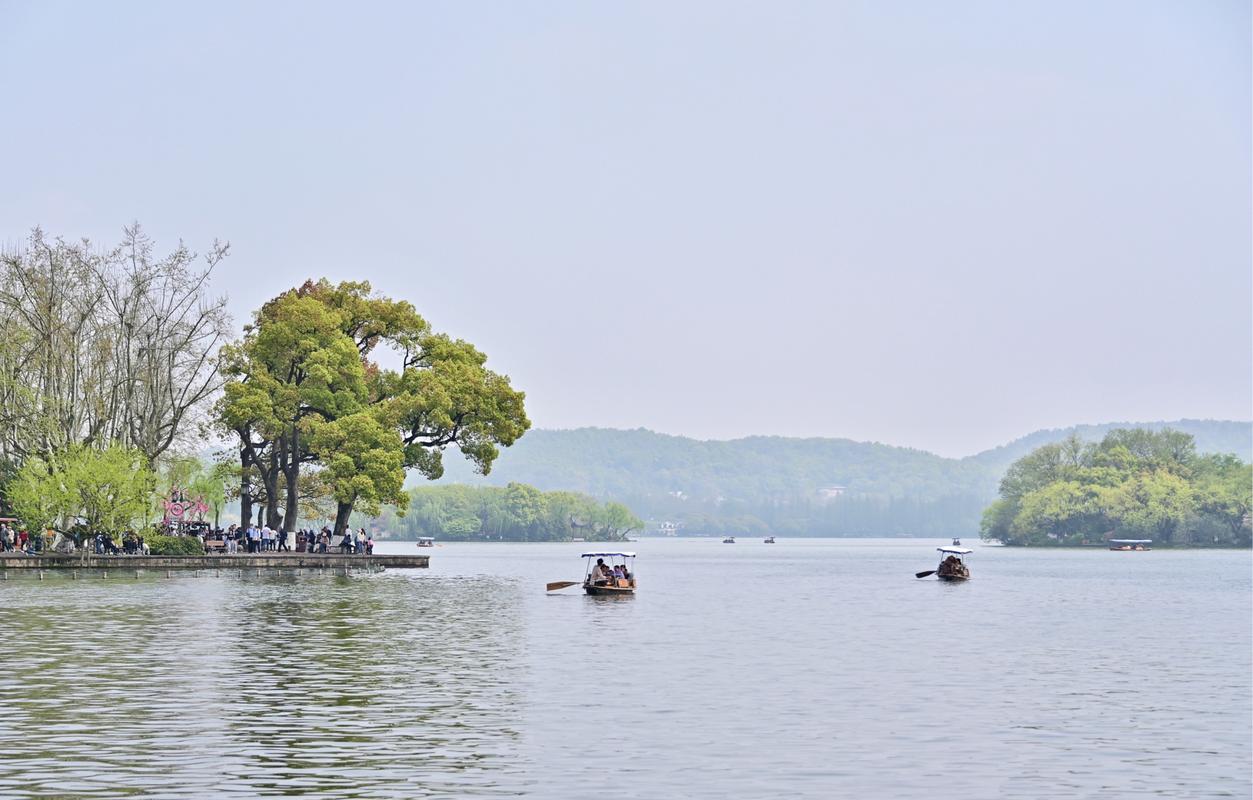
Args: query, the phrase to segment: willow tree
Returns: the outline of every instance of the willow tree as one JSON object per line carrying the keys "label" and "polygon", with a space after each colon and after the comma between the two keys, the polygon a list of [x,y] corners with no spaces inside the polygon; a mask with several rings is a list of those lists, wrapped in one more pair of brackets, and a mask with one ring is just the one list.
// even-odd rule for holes
{"label": "willow tree", "polygon": [[136,449],[114,444],[102,449],[75,446],[49,457],[33,456],[25,462],[10,484],[9,492],[14,508],[23,521],[34,530],[50,528],[66,534],[80,522],[89,531],[119,534],[143,519],[150,510],[155,493],[156,477],[143,453]]}
{"label": "willow tree", "polygon": [[[310,281],[271,300],[257,312],[241,343],[224,349],[222,368],[228,380],[217,414],[220,424],[239,438],[241,466],[261,476],[271,508],[266,508],[269,522],[296,528],[303,464],[321,470],[337,502],[335,533],[342,533],[355,504],[404,502],[399,489],[406,469],[415,469],[430,479],[442,474],[442,450],[453,444],[485,474],[502,446],[510,445],[530,427],[523,406],[524,395],[511,388],[508,378],[488,370],[485,356],[467,343],[434,332],[410,303],[375,295],[366,282],[329,283]],[[400,364],[398,369],[386,368],[373,360],[380,349]],[[280,482],[285,500],[282,513],[277,508]],[[246,510],[247,497],[241,497],[241,512]]]}

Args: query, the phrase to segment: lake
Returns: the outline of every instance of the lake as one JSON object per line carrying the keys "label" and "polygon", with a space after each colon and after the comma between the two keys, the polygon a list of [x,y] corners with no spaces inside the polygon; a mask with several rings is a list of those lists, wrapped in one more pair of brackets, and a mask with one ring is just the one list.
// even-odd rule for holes
{"label": "lake", "polygon": [[[972,581],[953,585],[912,576],[936,565],[935,540],[761,540],[648,539],[635,543],[640,591],[634,598],[588,598],[574,588],[546,596],[544,582],[581,578],[580,544],[446,544],[433,549],[431,569],[353,574],[184,575],[11,577],[0,585],[0,795],[7,798],[275,796],[364,797],[858,798],[1251,797],[1253,572],[1248,551],[1023,550],[970,544]],[[414,552],[412,544],[381,544],[379,552]]]}

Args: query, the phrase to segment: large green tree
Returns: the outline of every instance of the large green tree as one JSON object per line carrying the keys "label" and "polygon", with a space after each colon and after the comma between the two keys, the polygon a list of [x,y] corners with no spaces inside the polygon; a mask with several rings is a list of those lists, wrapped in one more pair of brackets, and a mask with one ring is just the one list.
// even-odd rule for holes
{"label": "large green tree", "polygon": [[[510,445],[529,428],[521,393],[512,388],[508,378],[486,368],[486,357],[469,343],[434,332],[410,303],[373,294],[367,282],[332,283],[322,280],[286,292],[261,307],[239,344],[225,350],[222,368],[228,379],[218,413],[219,423],[240,439],[241,517],[251,512],[252,479],[261,483],[267,500],[266,515],[271,525],[297,526],[302,464],[328,471],[337,506],[335,532],[342,533],[357,502],[395,502],[399,492],[392,489],[393,456],[399,457],[399,470],[414,469],[430,479],[442,475],[442,450],[453,444],[483,473],[488,472],[501,447]],[[396,369],[374,360],[379,350],[388,354],[382,362],[400,364]]]}
{"label": "large green tree", "polygon": [[[219,423],[237,435],[240,445],[241,481],[241,518],[250,519],[254,480],[264,489],[266,521],[268,525],[294,527],[297,522],[300,468],[316,458],[304,439],[311,423],[332,421],[361,410],[367,402],[366,367],[354,341],[345,332],[344,316],[306,289],[286,292],[263,306],[240,343],[223,348],[222,369],[228,379],[219,408]],[[282,512],[279,508],[280,498],[286,499]]]}

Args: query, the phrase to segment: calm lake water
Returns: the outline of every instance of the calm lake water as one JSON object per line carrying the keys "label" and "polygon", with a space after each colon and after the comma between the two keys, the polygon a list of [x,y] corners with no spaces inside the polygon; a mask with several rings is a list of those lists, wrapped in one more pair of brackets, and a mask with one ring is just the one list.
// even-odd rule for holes
{"label": "calm lake water", "polygon": [[[544,582],[581,578],[580,544],[450,544],[433,549],[432,569],[353,575],[288,574],[120,578],[14,577],[0,584],[0,796],[8,798],[273,796],[362,797],[858,798],[1250,797],[1253,621],[1250,553],[1233,551],[1124,553],[974,547],[969,584],[914,580],[913,572],[934,568],[936,540],[745,540],[730,546],[711,539],[635,542],[641,589],[634,599],[588,598],[572,589],[546,596]],[[391,544],[382,552],[411,552],[412,545]]]}

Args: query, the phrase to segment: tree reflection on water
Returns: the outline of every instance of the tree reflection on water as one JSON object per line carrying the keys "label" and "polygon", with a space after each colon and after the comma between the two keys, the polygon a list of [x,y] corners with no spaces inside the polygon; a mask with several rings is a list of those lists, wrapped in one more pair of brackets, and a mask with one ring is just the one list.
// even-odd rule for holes
{"label": "tree reflection on water", "polygon": [[313,794],[332,797],[516,794],[522,770],[517,746],[521,699],[509,686],[525,644],[517,610],[520,585],[494,578],[448,578],[399,572],[345,577],[322,574],[129,579],[9,583],[2,594],[10,621],[0,633],[5,660],[0,689],[13,756],[0,762],[0,794],[16,796],[148,794],[192,796],[230,792],[251,795]]}

